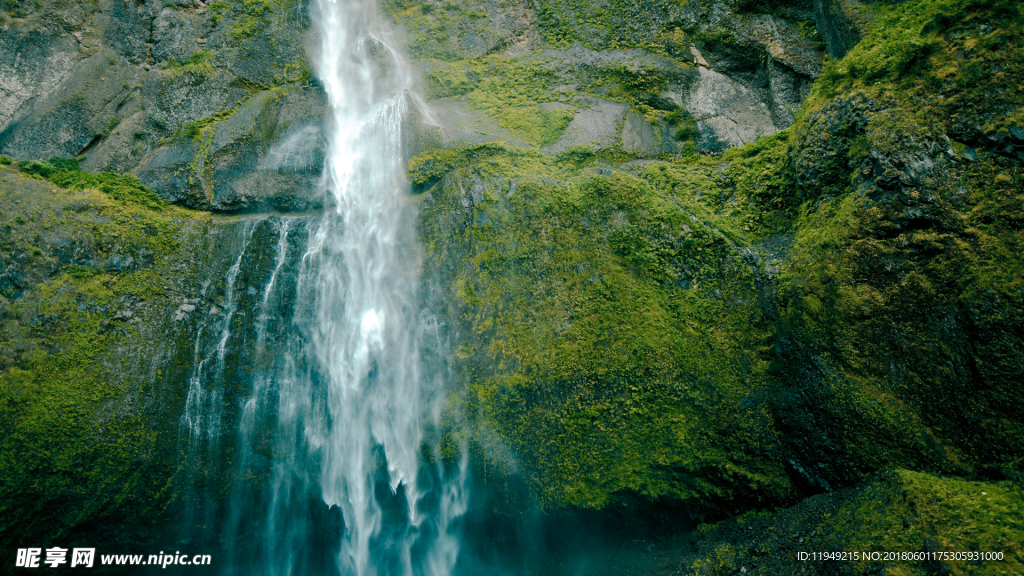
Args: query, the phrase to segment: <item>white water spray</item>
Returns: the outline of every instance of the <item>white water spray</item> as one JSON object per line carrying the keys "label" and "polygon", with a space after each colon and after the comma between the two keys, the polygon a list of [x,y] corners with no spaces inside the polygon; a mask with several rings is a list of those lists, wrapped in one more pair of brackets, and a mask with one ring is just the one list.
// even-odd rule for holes
{"label": "white water spray", "polygon": [[[222,574],[385,576],[451,576],[460,542],[454,527],[467,508],[465,458],[456,466],[445,465],[426,430],[437,430],[444,384],[421,369],[419,325],[432,322],[429,312],[418,313],[419,254],[402,153],[402,128],[411,79],[406,63],[388,42],[372,0],[316,0],[322,40],[316,70],[328,96],[323,214],[317,217],[256,218],[239,226],[241,249],[224,275],[224,296],[200,328],[192,351],[193,366],[182,425],[188,462],[184,527],[186,538],[218,539],[226,551]],[[232,478],[223,506],[221,478]],[[338,542],[333,535],[339,531],[338,509],[345,525]],[[309,238],[300,261],[298,251],[300,238]],[[228,426],[236,421],[238,434],[232,438]],[[240,389],[250,394],[238,400]]]}
{"label": "white water spray", "polygon": [[[328,386],[326,418],[312,418],[305,428],[309,445],[320,453],[320,487],[325,503],[341,508],[346,526],[338,563],[343,574],[365,575],[386,574],[447,576],[455,563],[458,541],[449,534],[449,523],[465,511],[464,469],[431,488],[431,515],[427,518],[419,509],[427,491],[419,487],[423,420],[442,392],[421,377],[416,325],[418,254],[405,200],[408,188],[401,151],[401,129],[410,77],[406,63],[386,40],[372,0],[318,0],[322,44],[317,70],[329,98],[328,151],[325,168],[326,208],[305,257],[316,274],[316,309],[311,332],[315,352]],[[405,502],[401,519],[379,501],[380,479],[387,477],[388,502]]]}

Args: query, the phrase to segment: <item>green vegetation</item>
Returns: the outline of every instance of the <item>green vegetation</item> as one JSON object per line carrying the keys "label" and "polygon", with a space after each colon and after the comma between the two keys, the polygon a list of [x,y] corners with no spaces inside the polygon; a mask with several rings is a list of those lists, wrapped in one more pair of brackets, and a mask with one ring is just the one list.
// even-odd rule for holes
{"label": "green vegetation", "polygon": [[[827,571],[839,561],[797,560],[796,553],[802,551],[850,552],[850,559],[842,562],[843,574],[924,574],[928,573],[1002,575],[1015,574],[1022,571],[1021,544],[1024,533],[1024,493],[1018,483],[967,481],[896,469],[879,474],[865,485],[811,498],[799,506],[772,514],[748,514],[717,524],[700,526],[693,553],[683,561],[681,573],[687,576],[734,574],[742,569],[753,576],[764,576],[790,572],[797,564],[815,573]],[[885,558],[886,552],[935,553],[1002,553],[1000,560],[937,558]],[[872,553],[879,553],[877,558],[864,559]]]}
{"label": "green vegetation", "polygon": [[[1024,269],[1018,237],[1024,180],[1014,147],[1024,114],[1019,98],[1023,42],[1020,9],[1017,5],[920,0],[892,8],[877,5],[877,24],[845,59],[829,64],[794,127],[713,159],[691,156],[624,168],[624,160],[583,146],[555,156],[495,145],[432,151],[410,162],[410,179],[428,194],[421,231],[431,267],[456,295],[462,344],[452,355],[465,386],[454,402],[468,410],[468,437],[478,448],[488,478],[521,477],[546,508],[608,506],[625,494],[682,500],[693,510],[738,510],[791,503],[801,492],[852,485],[890,466],[978,479],[1024,478],[1022,402],[1013,389],[1021,379],[1021,285]],[[433,98],[463,98],[496,119],[521,105],[557,100],[544,90],[560,84],[539,58],[467,60],[434,68],[427,79]],[[602,94],[671,123],[684,138],[692,134],[691,119],[677,110],[658,110],[644,99],[667,81],[656,69],[624,68],[584,71],[591,82],[579,90]],[[559,94],[557,101],[577,106],[576,91]]]}
{"label": "green vegetation", "polygon": [[81,171],[76,158],[55,157],[47,161],[23,160],[17,163],[19,171],[24,174],[42,177],[63,188],[74,191],[87,190],[98,190],[112,199],[130,204],[143,206],[151,210],[160,211],[168,204],[150,189],[139,182],[133,175],[104,172],[99,174]]}
{"label": "green vegetation", "polygon": [[[49,183],[27,180],[10,172],[0,172],[0,195],[9,209],[0,216],[3,253],[32,255],[20,265],[25,278],[17,284],[3,284],[0,298],[5,314],[0,326],[0,422],[6,432],[0,440],[0,532],[10,539],[30,535],[42,542],[73,542],[101,538],[90,526],[131,526],[135,537],[142,537],[164,510],[170,496],[166,485],[173,471],[177,415],[155,412],[142,400],[162,381],[139,342],[148,326],[114,314],[128,303],[147,302],[159,308],[173,305],[165,296],[168,284],[183,275],[173,259],[190,236],[190,225],[206,219],[190,211],[168,206],[130,176],[80,172],[74,159],[56,158],[49,161],[20,163],[19,168],[68,187],[56,189]],[[31,298],[20,293],[31,284]]]}
{"label": "green vegetation", "polygon": [[[527,144],[540,147],[557,140],[579,109],[588,105],[586,100],[578,97],[585,94],[628,104],[648,121],[654,123],[663,121],[672,127],[674,137],[681,141],[692,140],[699,135],[695,121],[690,114],[670,101],[659,96],[671,80],[666,72],[649,65],[633,66],[618,64],[601,67],[588,67],[578,72],[572,81],[581,84],[573,88],[555,71],[549,58],[539,54],[530,54],[522,57],[508,58],[492,56],[449,63],[433,62],[425,76],[428,95],[435,99],[464,99],[469,105],[494,119],[499,126]],[[676,71],[679,75],[692,73],[692,66],[682,65]]]}
{"label": "green vegetation", "polygon": [[[651,122],[666,122],[680,141],[697,137],[695,119],[657,97],[697,72],[679,56],[694,42],[736,44],[730,29],[684,29],[673,17],[689,3],[664,0],[630,21],[626,3],[546,0],[537,3],[539,33],[552,46],[633,47],[679,59],[662,66],[612,64],[560,71],[540,53],[508,58],[481,53],[496,46],[483,3],[439,4],[393,0],[383,7],[412,33],[410,52],[422,65],[430,98],[463,100],[521,143],[435,148],[409,161],[408,175],[419,197],[426,280],[442,287],[458,339],[451,354],[456,376],[445,421],[445,456],[455,458],[468,443],[477,479],[491,485],[520,486],[547,510],[672,501],[705,518],[749,512],[703,533],[716,544],[686,566],[695,574],[734,573],[749,562],[794,548],[735,539],[727,532],[738,525],[809,523],[806,549],[949,550],[1005,550],[1013,559],[977,568],[977,573],[1019,572],[1024,439],[1022,319],[1024,315],[1024,170],[1022,166],[1024,19],[1019,2],[965,0],[911,0],[893,7],[881,2],[863,41],[841,60],[829,62],[792,128],[713,158],[691,154],[640,161],[619,149],[569,148],[556,155],[543,154],[591,94],[626,103]],[[112,324],[109,308],[124,297],[162,299],[170,260],[196,215],[168,206],[130,176],[82,173],[73,159],[16,162],[32,186],[60,185],[62,213],[4,212],[5,249],[57,271],[33,285],[39,304],[3,303],[9,319],[0,397],[4,438],[0,503],[5,528],[28,522],[74,523],[115,509],[156,510],[167,494],[133,475],[132,461],[159,444],[127,402],[114,350],[128,346],[138,327]],[[216,125],[248,106],[263,106],[284,89],[238,80],[255,95],[235,107],[184,125],[170,137],[194,145],[190,174],[202,187]],[[82,263],[57,263],[40,239],[57,229],[75,230],[100,259],[124,254],[162,264],[115,272]],[[225,22],[235,46],[254,43],[283,5],[256,0],[235,5],[213,2],[211,23]],[[207,77],[215,55],[203,50],[186,61],[168,63],[167,73]],[[84,486],[97,495],[79,514],[44,498]],[[795,511],[759,514],[825,491],[804,503],[833,502],[811,520]],[[740,12],[787,15],[788,4],[740,2]],[[295,82],[309,73],[294,62],[271,82]],[[941,570],[941,565],[886,566],[887,573]],[[275,126],[260,120],[255,137],[269,142]],[[849,570],[865,574],[878,567],[860,563]],[[24,289],[10,281],[4,299]],[[154,114],[152,124],[166,130],[166,118]],[[460,44],[470,31],[485,40]]]}
{"label": "green vegetation", "polygon": [[439,11],[433,3],[404,0],[387,0],[381,4],[383,9],[413,35],[406,49],[414,59],[433,59],[445,61],[454,61],[469,57],[479,57],[484,55],[483,45],[510,41],[502,32],[493,28],[487,16],[488,3],[478,0],[455,3],[446,3]]}
{"label": "green vegetation", "polygon": [[[763,449],[775,444],[769,414],[749,401],[764,391],[766,363],[759,359],[766,344],[761,313],[742,303],[755,296],[754,276],[733,251],[743,232],[726,206],[725,180],[714,171],[711,159],[684,165],[652,163],[635,176],[618,171],[604,177],[579,168],[604,163],[600,158],[577,151],[555,158],[513,149],[494,155],[493,151],[452,172],[431,192],[435,200],[422,207],[427,258],[441,268],[462,271],[449,280],[460,302],[459,314],[468,336],[455,361],[468,382],[463,401],[482,451],[491,458],[510,447],[525,478],[545,506],[605,507],[623,490],[654,499],[665,497],[692,502],[694,514],[713,506],[763,505],[793,493],[780,462]],[[462,152],[454,156],[432,158],[413,166],[459,166],[469,156]],[[487,466],[508,472],[514,464],[498,457]],[[471,194],[472,210],[454,217],[467,198]]]}
{"label": "green vegetation", "polygon": [[165,64],[163,68],[173,77],[187,74],[192,76],[193,80],[193,85],[201,84],[208,77],[213,74],[215,69],[211,61],[213,54],[207,50],[200,50],[184,61],[170,61]]}
{"label": "green vegetation", "polygon": [[720,28],[707,33],[702,27],[680,29],[679,24],[684,13],[695,11],[688,0],[656,0],[645,5],[644,10],[636,10],[634,5],[625,0],[610,0],[598,3],[581,0],[540,0],[536,6],[537,19],[542,37],[551,46],[564,48],[576,43],[597,50],[640,48],[649,53],[668,55],[688,55],[689,44],[683,40],[688,34],[693,40],[711,43],[730,42],[731,32]]}
{"label": "green vegetation", "polygon": [[216,0],[209,4],[209,10],[211,14],[210,23],[211,26],[216,27],[224,19],[225,15],[231,8],[231,4],[223,0]]}
{"label": "green vegetation", "polygon": [[99,190],[114,200],[143,206],[156,212],[164,210],[167,206],[167,202],[137,180],[133,175],[108,172],[97,174],[80,171],[66,171],[51,175],[50,180],[59,186],[71,190],[83,190],[88,189]]}
{"label": "green vegetation", "polygon": [[[814,96],[790,143],[797,190],[785,196],[802,203],[793,225],[796,237],[780,290],[779,383],[796,377],[794,367],[809,358],[827,368],[828,382],[845,382],[844,386],[801,387],[803,399],[783,422],[788,434],[809,436],[824,432],[830,439],[806,449],[835,455],[834,479],[860,476],[887,464],[991,478],[1021,477],[1022,405],[1012,386],[1021,378],[1020,323],[1020,282],[1024,269],[1016,233],[1022,200],[1022,167],[993,146],[975,162],[964,153],[968,143],[980,148],[998,138],[997,126],[1019,106],[1017,80],[1022,74],[1022,24],[1018,5],[920,1],[880,14],[877,28],[815,84]],[[945,137],[960,139],[961,156],[950,143],[929,154],[913,142],[946,142]],[[990,22],[991,31],[973,24],[950,28],[948,14],[968,14],[957,22]],[[936,167],[918,176],[912,158],[927,155]],[[1003,37],[998,51],[985,44]]]}
{"label": "green vegetation", "polygon": [[[1011,574],[1020,572],[1024,567],[1021,556],[1024,539],[1024,492],[1019,484],[1008,482],[983,482],[948,479],[910,471],[900,471],[879,477],[826,520],[824,528],[843,539],[846,549],[879,551],[894,550],[921,550],[924,545],[940,551],[972,551],[1003,552],[1004,561],[974,563],[985,568],[975,571],[967,561],[917,562],[892,562],[905,571],[919,570],[931,564],[946,564],[952,574]],[[861,562],[859,567],[865,567],[869,563]]]}
{"label": "green vegetation", "polygon": [[[1020,49],[1013,40],[1019,36],[1024,20],[1019,4],[1011,1],[987,2],[968,0],[916,1],[913,6],[900,10],[878,10],[875,23],[866,37],[843,60],[830,62],[815,87],[814,94],[818,102],[830,99],[842,93],[863,90],[874,95],[909,96],[917,91],[932,94],[952,92],[962,97],[969,97],[980,87],[1006,86],[1005,80],[1014,75],[1011,69],[992,76],[986,73],[993,61],[1014,62],[1012,56]],[[999,96],[1008,97],[999,89]]]}
{"label": "green vegetation", "polygon": [[[577,111],[571,104],[573,92],[558,89],[558,76],[546,66],[544,60],[532,57],[509,60],[498,57],[489,57],[476,60],[467,60],[447,66],[440,65],[427,75],[427,89],[433,98],[449,98],[464,97],[471,106],[495,119],[501,127],[531,145],[540,146],[556,141]],[[553,103],[557,107],[543,107],[539,105]]]}
{"label": "green vegetation", "polygon": [[451,149],[437,148],[414,158],[409,161],[407,174],[414,187],[422,188],[426,184],[434,185],[441,177],[455,169],[466,165],[478,158],[502,153],[506,150],[502,145],[488,144]]}
{"label": "green vegetation", "polygon": [[274,10],[274,0],[242,0],[235,4],[236,16],[229,26],[233,40],[237,42],[247,39],[255,34],[271,23],[269,16]]}

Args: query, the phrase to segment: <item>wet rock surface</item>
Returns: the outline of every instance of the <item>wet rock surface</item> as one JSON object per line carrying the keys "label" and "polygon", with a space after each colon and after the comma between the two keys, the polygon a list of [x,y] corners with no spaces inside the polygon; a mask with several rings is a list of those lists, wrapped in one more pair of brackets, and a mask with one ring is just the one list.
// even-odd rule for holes
{"label": "wet rock surface", "polygon": [[[431,317],[431,360],[445,366],[465,420],[444,420],[467,439],[475,510],[513,519],[543,509],[662,514],[662,505],[707,521],[749,512],[701,535],[627,544],[600,557],[593,573],[786,573],[819,567],[791,563],[800,546],[873,542],[934,550],[991,541],[1019,542],[1019,496],[1005,484],[1021,479],[1022,306],[1019,240],[1024,129],[1019,112],[1019,23],[978,3],[967,17],[925,0],[907,12],[885,12],[887,4],[843,2],[541,2],[383,3],[419,72],[402,133],[424,249],[420,317]],[[83,538],[94,525],[111,526],[111,542],[157,541],[168,505],[220,495],[238,470],[201,452],[219,442],[230,456],[246,392],[281,352],[280,330],[296,306],[294,287],[312,217],[260,214],[317,210],[324,152],[323,95],[305,59],[308,13],[294,4],[108,3],[22,6],[4,16],[0,65],[0,153],[16,157],[0,171],[0,363],[5,441],[0,533],[4,545],[60,527]],[[76,155],[86,170],[128,172],[181,210],[94,180],[57,188],[35,160]],[[223,419],[201,426],[187,470],[196,483],[176,484],[188,383],[205,377],[220,383],[204,405]],[[1010,536],[986,533],[983,526],[950,532],[949,511],[924,510],[941,497],[1009,529]],[[253,434],[252,470],[266,471],[273,448],[269,432]],[[999,493],[998,508],[976,508],[964,498],[972,483]],[[887,13],[890,36],[863,18]]]}
{"label": "wet rock surface", "polygon": [[[56,156],[80,156],[83,169],[134,172],[169,200],[199,208],[229,211],[263,209],[304,210],[315,204],[309,191],[320,171],[323,141],[311,132],[301,145],[294,141],[301,122],[318,125],[323,109],[320,92],[308,84],[309,70],[305,56],[307,14],[302,10],[273,10],[269,5],[247,6],[110,2],[84,9],[76,5],[40,5],[5,23],[0,48],[4,56],[0,77],[0,153],[18,158],[41,159]],[[269,108],[257,130],[252,114],[234,122],[236,146],[220,146],[221,155],[210,159],[207,152],[217,124],[230,118],[235,111],[251,111],[256,103]],[[240,166],[238,158],[243,151],[253,162]],[[262,158],[277,144],[270,160]],[[253,172],[267,172],[251,181]]]}

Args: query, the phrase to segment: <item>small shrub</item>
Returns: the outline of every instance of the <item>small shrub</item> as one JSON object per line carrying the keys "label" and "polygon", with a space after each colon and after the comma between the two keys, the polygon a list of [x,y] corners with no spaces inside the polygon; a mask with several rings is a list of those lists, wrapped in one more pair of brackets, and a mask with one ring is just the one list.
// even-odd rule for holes
{"label": "small shrub", "polygon": [[20,172],[30,175],[36,175],[45,178],[49,178],[55,171],[53,167],[48,163],[44,161],[28,160],[22,160],[17,163]]}
{"label": "small shrub", "polygon": [[118,201],[136,204],[158,211],[162,210],[167,203],[153,191],[144,185],[134,175],[105,172],[98,174],[81,171],[64,171],[53,173],[50,179],[56,185],[72,190],[95,189]]}
{"label": "small shrub", "polygon": [[674,138],[679,141],[684,141],[696,138],[701,134],[694,118],[684,109],[676,109],[666,114],[665,119],[675,130]]}
{"label": "small shrub", "polygon": [[53,167],[56,172],[71,172],[80,171],[79,162],[78,158],[58,157],[53,157],[48,160],[48,163]]}
{"label": "small shrub", "polygon": [[584,164],[595,156],[594,147],[587,145],[581,145],[577,146],[572,146],[567,148],[556,156],[556,161],[560,163],[570,163],[578,166]]}
{"label": "small shrub", "polygon": [[230,3],[219,0],[209,4],[209,9],[211,13],[210,25],[216,27],[224,18],[226,13],[230,8]]}

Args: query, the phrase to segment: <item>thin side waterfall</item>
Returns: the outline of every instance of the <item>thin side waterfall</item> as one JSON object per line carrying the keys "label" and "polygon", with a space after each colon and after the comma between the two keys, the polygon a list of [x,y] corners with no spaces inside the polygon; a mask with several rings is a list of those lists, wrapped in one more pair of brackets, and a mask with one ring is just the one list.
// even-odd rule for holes
{"label": "thin side waterfall", "polygon": [[[205,385],[206,375],[204,371],[205,365],[212,359],[212,355],[199,360],[199,349],[203,332],[200,328],[195,345],[194,359],[195,367],[190,378],[183,423],[190,432],[190,440],[194,443],[203,438],[214,438],[219,434],[220,412],[217,406],[220,393],[218,389],[210,389]],[[243,246],[226,277],[226,303],[223,310],[224,318],[220,327],[220,334],[216,352],[217,362],[214,377],[219,377],[222,370],[226,343],[231,333],[231,322],[237,308],[234,288],[246,250],[256,226],[256,220],[245,225]]]}

